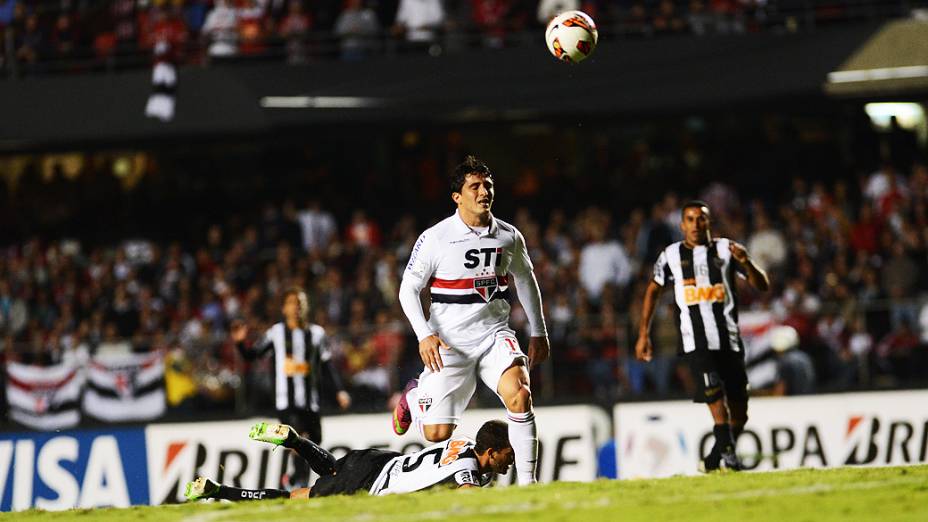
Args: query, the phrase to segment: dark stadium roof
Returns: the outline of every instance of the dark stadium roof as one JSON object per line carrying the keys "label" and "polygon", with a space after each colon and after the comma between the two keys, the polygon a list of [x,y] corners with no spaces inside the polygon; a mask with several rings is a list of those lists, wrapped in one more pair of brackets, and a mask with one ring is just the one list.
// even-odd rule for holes
{"label": "dark stadium roof", "polygon": [[[151,89],[149,71],[0,81],[3,116],[0,120],[0,149],[9,150],[94,144],[119,144],[155,139],[259,134],[297,127],[350,123],[449,122],[512,120],[576,115],[601,116],[694,110],[780,98],[821,96],[825,78],[879,27],[873,23],[821,29],[815,33],[738,35],[706,37],[673,37],[601,43],[592,58],[574,67],[554,61],[542,44],[512,49],[452,54],[443,57],[413,56],[356,63],[324,62],[300,67],[271,64],[182,69],[179,82],[177,119],[167,125],[143,118],[143,108]],[[304,106],[358,101],[312,97],[364,97],[369,106],[362,108],[262,108],[259,104],[264,97],[277,97],[270,102]]]}

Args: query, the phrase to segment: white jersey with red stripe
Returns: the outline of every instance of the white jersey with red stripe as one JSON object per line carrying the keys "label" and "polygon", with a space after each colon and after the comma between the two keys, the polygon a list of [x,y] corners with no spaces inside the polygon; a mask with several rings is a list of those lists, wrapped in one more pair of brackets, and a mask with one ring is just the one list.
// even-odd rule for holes
{"label": "white jersey with red stripe", "polygon": [[372,496],[414,492],[440,485],[456,487],[466,486],[481,487],[489,484],[492,480],[493,474],[481,474],[478,459],[474,450],[475,442],[468,438],[458,437],[430,446],[410,455],[401,455],[387,462],[369,492]]}
{"label": "white jersey with red stripe", "polygon": [[540,296],[523,236],[514,226],[491,216],[489,227],[482,231],[469,226],[455,213],[422,233],[413,247],[403,278],[403,286],[418,293],[427,286],[431,296],[430,315],[426,324],[423,314],[417,313],[418,302],[411,304],[401,296],[404,308],[420,341],[435,332],[450,346],[463,351],[476,350],[484,339],[502,329],[508,328],[510,309],[511,285],[517,285],[520,299],[528,314],[533,336],[545,336],[545,326],[541,311]]}

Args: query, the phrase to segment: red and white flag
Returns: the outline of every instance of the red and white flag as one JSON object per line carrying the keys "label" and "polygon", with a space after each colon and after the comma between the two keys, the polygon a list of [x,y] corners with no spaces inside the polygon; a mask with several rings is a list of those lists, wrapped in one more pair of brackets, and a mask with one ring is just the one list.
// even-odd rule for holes
{"label": "red and white flag", "polygon": [[164,362],[163,353],[159,351],[148,354],[111,354],[94,356],[89,365],[87,375],[87,387],[83,400],[84,413],[97,419],[109,422],[146,421],[160,417],[165,412]]}
{"label": "red and white flag", "polygon": [[75,427],[80,421],[79,400],[84,381],[83,371],[74,364],[64,363],[52,366],[38,366],[9,362],[6,367],[7,377],[7,396],[11,419],[29,428],[37,430],[50,431]]}

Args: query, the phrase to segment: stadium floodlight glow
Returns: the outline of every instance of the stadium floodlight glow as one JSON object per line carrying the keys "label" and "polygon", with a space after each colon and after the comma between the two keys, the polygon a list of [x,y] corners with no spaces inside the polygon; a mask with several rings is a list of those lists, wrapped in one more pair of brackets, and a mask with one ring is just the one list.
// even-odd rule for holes
{"label": "stadium floodlight glow", "polygon": [[867,69],[829,72],[828,77],[829,83],[845,83],[869,81],[891,80],[896,79],[928,78],[928,65],[919,65],[915,66],[905,66]]}
{"label": "stadium floodlight glow", "polygon": [[334,96],[266,96],[259,99],[259,104],[262,108],[273,109],[345,109],[364,108],[378,105],[378,100],[374,98],[360,97]]}
{"label": "stadium floodlight glow", "polygon": [[902,128],[911,129],[917,129],[925,123],[926,118],[924,109],[922,105],[918,103],[903,102],[893,102],[889,103],[869,103],[865,104],[864,108],[872,123],[877,127],[883,129],[890,129],[891,118],[895,117],[898,123]]}

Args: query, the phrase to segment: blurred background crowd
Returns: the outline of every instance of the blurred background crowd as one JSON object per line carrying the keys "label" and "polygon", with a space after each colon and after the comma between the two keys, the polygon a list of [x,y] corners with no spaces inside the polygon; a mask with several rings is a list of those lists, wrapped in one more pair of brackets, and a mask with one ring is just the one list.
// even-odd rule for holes
{"label": "blurred background crowd", "polygon": [[[0,344],[4,358],[40,364],[85,358],[96,351],[166,351],[168,399],[176,411],[242,411],[259,405],[271,387],[269,370],[259,362],[247,368],[226,337],[231,320],[242,318],[259,331],[279,319],[281,291],[296,284],[309,290],[312,320],[326,328],[337,364],[355,396],[355,410],[382,410],[390,394],[421,369],[415,341],[397,302],[398,284],[410,250],[420,231],[453,212],[445,175],[468,151],[483,154],[498,178],[496,214],[523,231],[541,284],[553,358],[534,372],[535,388],[547,403],[683,396],[692,384],[676,364],[677,335],[668,294],[658,312],[654,334],[656,361],[646,366],[633,360],[642,293],[660,249],[679,238],[679,208],[693,196],[711,204],[715,234],[741,241],[771,276],[772,291],[764,295],[741,289],[742,314],[763,313],[771,323],[791,325],[799,333],[799,349],[814,365],[813,391],[923,386],[928,370],[928,178],[923,138],[892,123],[888,131],[877,134],[864,114],[853,114],[845,121],[770,116],[740,120],[687,118],[629,128],[607,123],[591,130],[519,125],[502,130],[429,128],[368,135],[355,131],[288,143],[192,147],[188,150],[18,157],[0,164],[8,175],[0,185],[7,224],[0,252]],[[525,342],[526,318],[515,306],[511,323]],[[370,155],[345,154],[360,142],[369,143]],[[550,146],[543,159],[528,151]]]}
{"label": "blurred background crowd", "polygon": [[190,64],[239,61],[257,58],[283,60],[294,64],[329,58],[359,60],[371,55],[410,51],[436,54],[483,47],[495,48],[541,42],[542,29],[555,14],[571,9],[580,9],[591,15],[604,35],[638,37],[673,34],[707,35],[767,31],[793,32],[841,21],[899,16],[924,3],[880,0],[861,2],[808,2],[791,0],[296,0],[0,0],[0,76],[21,76],[55,72],[125,69],[149,64],[156,42],[171,44],[173,61]]}

